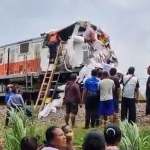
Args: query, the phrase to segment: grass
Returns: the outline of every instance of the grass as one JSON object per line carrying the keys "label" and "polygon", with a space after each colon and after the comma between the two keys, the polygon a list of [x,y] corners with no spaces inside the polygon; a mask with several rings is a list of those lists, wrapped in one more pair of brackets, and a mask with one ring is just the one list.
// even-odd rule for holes
{"label": "grass", "polygon": [[[36,136],[40,137],[39,140],[39,144],[41,145],[45,139],[45,132],[47,128],[53,125],[57,125],[57,124],[50,122],[42,122],[35,120],[35,118],[34,117],[29,119],[25,116],[24,111],[19,112],[21,113],[15,113],[17,112],[13,111],[11,113],[11,127],[2,133],[5,138],[5,148],[8,150],[20,150],[19,144],[22,137],[27,136]],[[132,147],[134,147],[135,148],[131,150],[149,150],[150,144],[150,139],[148,136],[150,135],[150,131],[147,126],[143,127],[142,125],[139,129],[135,124],[134,127],[131,126],[126,122],[123,123],[125,124],[121,123],[122,131],[124,134],[122,144],[123,150],[126,146],[126,149],[128,149]],[[84,137],[85,137],[86,133],[90,131],[91,130],[98,130],[101,132],[103,132],[103,128],[98,128],[86,130],[81,127],[74,129],[74,135],[73,144],[76,148],[77,150],[80,149],[81,149]],[[139,147],[140,145],[140,149]]]}

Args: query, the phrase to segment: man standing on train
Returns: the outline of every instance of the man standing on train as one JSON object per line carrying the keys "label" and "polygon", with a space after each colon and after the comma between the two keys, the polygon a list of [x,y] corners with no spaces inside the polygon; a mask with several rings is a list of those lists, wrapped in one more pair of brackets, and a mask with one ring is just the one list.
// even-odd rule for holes
{"label": "man standing on train", "polygon": [[96,40],[95,37],[95,33],[92,27],[91,26],[90,22],[86,22],[85,27],[86,29],[84,33],[83,32],[83,36],[85,40],[85,42],[94,42]]}
{"label": "man standing on train", "polygon": [[50,58],[48,59],[50,59],[49,62],[51,64],[52,64],[56,61],[55,60],[57,53],[57,47],[59,43],[58,33],[57,35],[57,33],[53,33],[49,35],[48,41],[46,45],[49,47]]}

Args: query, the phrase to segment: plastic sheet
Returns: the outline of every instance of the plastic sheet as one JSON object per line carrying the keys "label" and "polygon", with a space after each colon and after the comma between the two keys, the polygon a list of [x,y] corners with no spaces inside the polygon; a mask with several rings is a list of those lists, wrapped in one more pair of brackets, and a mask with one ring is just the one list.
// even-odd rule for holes
{"label": "plastic sheet", "polygon": [[83,81],[83,79],[91,76],[91,71],[95,68],[93,64],[91,63],[88,65],[83,67],[79,73],[79,83]]}
{"label": "plastic sheet", "polygon": [[64,93],[61,93],[59,94],[60,98],[58,99],[54,99],[52,102],[45,106],[45,108],[39,113],[38,118],[39,119],[47,117],[51,112],[56,113],[57,108],[62,107],[64,95]]}

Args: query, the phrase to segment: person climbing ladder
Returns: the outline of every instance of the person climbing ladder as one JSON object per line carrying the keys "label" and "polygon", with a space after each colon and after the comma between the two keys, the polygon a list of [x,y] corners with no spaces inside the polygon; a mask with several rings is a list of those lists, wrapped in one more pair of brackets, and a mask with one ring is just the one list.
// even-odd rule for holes
{"label": "person climbing ladder", "polygon": [[49,62],[50,64],[54,63],[57,53],[57,47],[59,43],[59,41],[58,34],[56,33],[52,33],[54,34],[49,35],[49,37],[48,41],[46,45],[47,46],[49,47],[49,51],[50,55]]}

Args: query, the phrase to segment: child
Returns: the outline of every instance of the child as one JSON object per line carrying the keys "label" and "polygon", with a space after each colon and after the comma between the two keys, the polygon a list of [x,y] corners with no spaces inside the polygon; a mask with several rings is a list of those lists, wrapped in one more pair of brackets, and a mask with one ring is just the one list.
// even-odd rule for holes
{"label": "child", "polygon": [[104,130],[104,134],[107,145],[107,146],[106,150],[119,150],[118,147],[119,144],[121,140],[121,132],[120,128],[116,125],[112,124],[108,125],[107,125]]}
{"label": "child", "polygon": [[22,150],[37,150],[38,146],[38,142],[37,138],[33,137],[24,137],[21,141],[20,145],[21,149]]}
{"label": "child", "polygon": [[85,137],[83,142],[82,149],[85,150],[105,150],[106,146],[105,145],[105,141],[104,137],[100,132],[96,131],[90,131]]}
{"label": "child", "polygon": [[66,137],[67,141],[67,146],[66,150],[74,150],[74,148],[72,144],[72,141],[74,133],[72,129],[69,125],[66,125],[62,127],[62,129]]}

